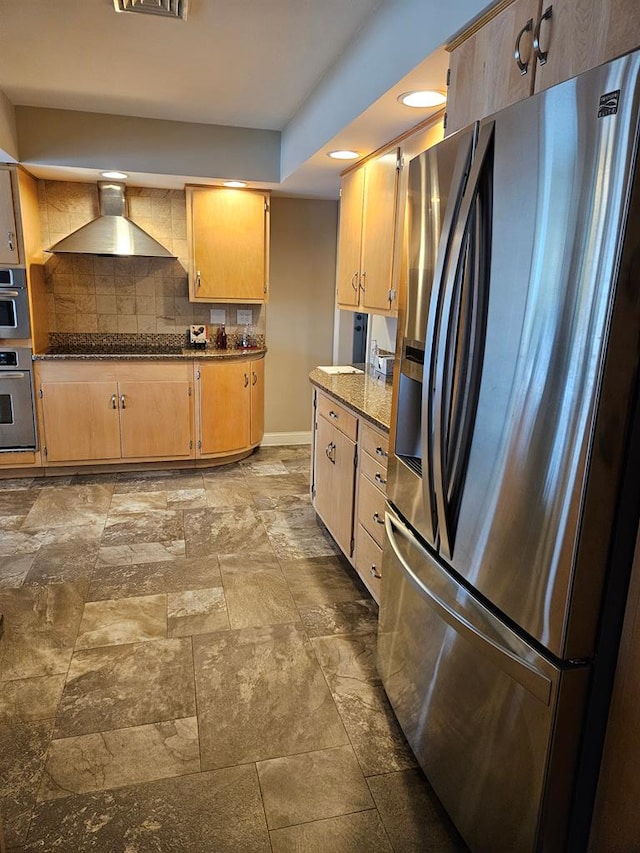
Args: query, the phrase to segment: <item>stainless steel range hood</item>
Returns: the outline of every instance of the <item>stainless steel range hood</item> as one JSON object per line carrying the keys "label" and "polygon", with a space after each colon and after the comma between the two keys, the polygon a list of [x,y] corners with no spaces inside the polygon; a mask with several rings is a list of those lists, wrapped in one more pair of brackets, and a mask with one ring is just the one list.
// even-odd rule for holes
{"label": "stainless steel range hood", "polygon": [[99,181],[98,185],[100,209],[100,216],[88,223],[50,247],[47,251],[55,253],[75,253],[120,256],[134,256],[176,258],[173,254],[126,216],[125,184],[111,181]]}

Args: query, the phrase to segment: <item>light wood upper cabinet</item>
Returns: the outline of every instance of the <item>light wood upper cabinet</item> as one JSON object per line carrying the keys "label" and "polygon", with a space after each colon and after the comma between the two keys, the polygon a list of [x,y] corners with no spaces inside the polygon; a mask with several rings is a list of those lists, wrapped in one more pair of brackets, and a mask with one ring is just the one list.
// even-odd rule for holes
{"label": "light wood upper cabinet", "polygon": [[[468,35],[462,34],[451,50],[446,132],[450,133],[528,96],[578,75],[640,46],[640,3],[636,0],[515,0]],[[514,56],[517,45],[520,50],[520,61],[526,73],[522,74]]]}
{"label": "light wood upper cabinet", "polygon": [[391,315],[396,313],[394,304],[396,271],[394,261],[398,196],[399,149],[394,147],[369,161],[359,168],[345,174],[342,179],[338,255],[337,300],[339,308]]}
{"label": "light wood upper cabinet", "polygon": [[[528,96],[533,93],[535,73],[535,57],[533,47],[533,36],[542,0],[516,0],[465,40],[450,53],[449,86],[445,131],[447,135]],[[526,73],[522,73],[514,58],[515,45],[519,42],[521,61],[526,67]]]}
{"label": "light wood upper cabinet", "polygon": [[266,301],[268,293],[269,193],[264,191],[192,186],[186,188],[189,255],[189,289],[191,301],[257,303]]}
{"label": "light wood upper cabinet", "polygon": [[20,257],[18,245],[18,238],[11,173],[8,169],[0,169],[0,264],[16,265],[20,263]]}
{"label": "light wood upper cabinet", "polygon": [[554,0],[544,0],[543,12],[550,8],[550,16],[541,22],[539,39],[541,52],[547,52],[547,61],[542,65],[539,60],[536,71],[535,90],[540,91],[586,71],[634,49],[640,45],[640,3],[635,0]]}
{"label": "light wood upper cabinet", "polygon": [[210,362],[201,362],[196,365],[196,374],[198,387],[199,423],[198,454],[202,456],[214,456],[240,452],[258,444],[262,440],[264,429],[264,387],[263,382],[264,358],[251,360]]}

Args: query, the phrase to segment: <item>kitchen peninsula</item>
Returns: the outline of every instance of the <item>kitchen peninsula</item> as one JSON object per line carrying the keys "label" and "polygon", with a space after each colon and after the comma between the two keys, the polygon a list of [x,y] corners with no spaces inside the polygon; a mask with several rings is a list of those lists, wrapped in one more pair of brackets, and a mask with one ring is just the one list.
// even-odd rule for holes
{"label": "kitchen peninsula", "polygon": [[250,454],[262,439],[264,428],[264,340],[251,349],[234,346],[226,350],[185,348],[179,335],[135,335],[85,336],[68,336],[64,343],[56,342],[48,351],[34,356],[39,425],[45,473],[47,468],[126,465],[177,462],[197,466],[236,461]]}
{"label": "kitchen peninsula", "polygon": [[313,370],[309,377],[314,389],[314,418],[311,491],[314,508],[339,546],[375,599],[379,600],[381,577],[381,559],[384,540],[384,509],[388,451],[388,437],[391,414],[392,385],[389,378],[366,369],[351,373],[334,373],[320,367]]}

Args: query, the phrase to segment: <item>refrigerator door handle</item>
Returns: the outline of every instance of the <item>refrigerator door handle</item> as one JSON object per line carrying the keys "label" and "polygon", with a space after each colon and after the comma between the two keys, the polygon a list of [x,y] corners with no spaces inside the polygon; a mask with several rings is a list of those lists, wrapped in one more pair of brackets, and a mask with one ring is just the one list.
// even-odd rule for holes
{"label": "refrigerator door handle", "polygon": [[[551,700],[552,681],[545,675],[488,636],[476,626],[455,610],[455,606],[436,595],[414,572],[400,549],[396,538],[396,534],[406,539],[414,549],[424,550],[410,532],[386,511],[385,518],[385,529],[388,543],[406,576],[424,597],[426,601],[447,624],[490,659],[502,670],[547,706]],[[430,564],[453,584],[458,583],[440,568],[433,558],[427,555]],[[484,618],[499,620],[486,610]]]}
{"label": "refrigerator door handle", "polygon": [[443,304],[444,282],[450,260],[452,239],[455,231],[471,165],[475,134],[468,138],[466,146],[460,149],[452,178],[451,186],[458,189],[451,195],[445,211],[437,253],[430,304],[427,319],[425,342],[421,410],[421,437],[423,458],[427,463],[422,465],[422,494],[425,519],[431,526],[431,540],[435,545],[438,534],[438,520],[434,495],[433,466],[433,426],[431,400],[435,363],[435,351]]}
{"label": "refrigerator door handle", "polygon": [[[433,474],[436,509],[439,527],[440,552],[450,560],[453,553],[458,496],[453,492],[462,488],[466,458],[470,443],[479,386],[485,333],[488,278],[488,252],[490,215],[482,217],[483,207],[478,210],[481,221],[476,223],[473,215],[478,205],[478,196],[494,134],[494,122],[481,126],[475,156],[452,238],[450,263],[443,289],[441,318],[434,347],[434,372],[432,401],[433,439]],[[455,361],[461,305],[460,298],[467,245],[469,249],[472,284],[471,310],[466,312],[464,334],[469,340],[463,346],[464,358],[457,371]]]}

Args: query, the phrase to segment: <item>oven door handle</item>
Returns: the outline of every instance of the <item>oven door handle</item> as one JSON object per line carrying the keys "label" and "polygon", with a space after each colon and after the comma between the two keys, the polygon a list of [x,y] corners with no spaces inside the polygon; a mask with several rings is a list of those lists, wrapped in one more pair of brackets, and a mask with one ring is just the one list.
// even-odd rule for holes
{"label": "oven door handle", "polygon": [[27,374],[29,373],[23,372],[4,371],[0,370],[0,381],[8,379],[22,379],[29,375]]}
{"label": "oven door handle", "polygon": [[16,290],[10,290],[0,289],[0,301],[13,301],[13,299],[20,296],[20,292]]}

